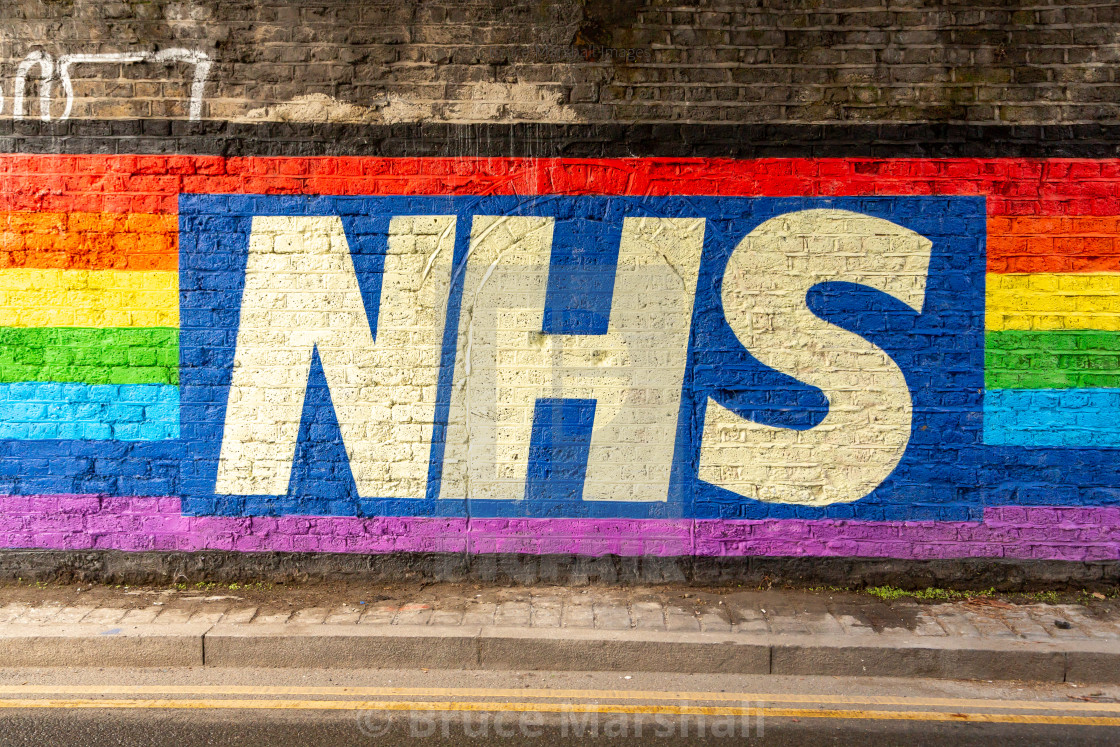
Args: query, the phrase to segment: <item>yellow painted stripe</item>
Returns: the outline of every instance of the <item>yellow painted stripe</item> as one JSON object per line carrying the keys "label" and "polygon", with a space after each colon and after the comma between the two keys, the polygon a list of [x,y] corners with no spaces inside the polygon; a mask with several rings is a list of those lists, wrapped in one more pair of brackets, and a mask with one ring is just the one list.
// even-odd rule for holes
{"label": "yellow painted stripe", "polygon": [[744,717],[896,720],[1063,725],[1120,726],[1120,718],[1092,716],[1065,716],[1030,714],[944,712],[930,711],[894,711],[703,706],[601,704],[579,704],[531,702],[302,700],[215,699],[0,699],[0,708],[15,709],[51,708],[80,709],[307,710],[356,711],[361,710],[386,711],[496,712],[583,713],[598,713],[648,715],[694,715]]}
{"label": "yellow painted stripe", "polygon": [[26,269],[0,270],[0,327],[177,327],[179,323],[178,272],[151,271]]}
{"label": "yellow painted stripe", "polygon": [[496,698],[501,697],[598,700],[602,699],[704,702],[771,703],[811,703],[815,704],[931,707],[1109,712],[1120,712],[1120,703],[904,697],[867,695],[848,696],[820,694],[698,692],[690,691],[601,690],[512,688],[431,688],[375,687],[262,686],[131,685],[0,685],[0,695],[37,695],[41,694],[70,695],[150,695],[167,694],[190,695],[244,695],[263,696],[286,695],[315,696]]}
{"label": "yellow painted stripe", "polygon": [[1037,273],[1033,274],[987,274],[986,325],[989,331],[1087,329],[1110,331],[1120,330],[1120,273],[1080,273],[1072,274]]}

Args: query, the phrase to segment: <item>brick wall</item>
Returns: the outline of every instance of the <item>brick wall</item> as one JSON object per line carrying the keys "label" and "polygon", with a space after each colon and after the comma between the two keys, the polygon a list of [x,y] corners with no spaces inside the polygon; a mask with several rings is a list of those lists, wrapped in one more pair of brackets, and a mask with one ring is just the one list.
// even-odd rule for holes
{"label": "brick wall", "polygon": [[921,3],[774,9],[764,4],[686,7],[637,2],[416,4],[235,2],[119,4],[0,1],[0,519],[0,547],[65,550],[520,554],[741,558],[745,556],[1107,562],[1120,561],[1120,252],[1120,139],[1114,82],[1116,12],[1099,4],[1029,6]]}
{"label": "brick wall", "polygon": [[[1048,0],[1041,2],[829,2],[825,3],[709,2],[688,5],[647,2],[475,0],[460,3],[245,0],[134,3],[87,0],[4,0],[0,5],[0,65],[5,104],[0,116],[13,116],[20,64],[25,61],[22,116],[38,118],[45,58],[54,66],[47,110],[52,120],[62,118],[68,107],[61,62],[69,55],[70,118],[187,118],[196,65],[185,53],[198,53],[209,64],[196,115],[213,120],[349,121],[370,123],[515,121],[753,123],[954,122],[983,123],[1093,123],[1117,120],[1120,10],[1106,3]],[[171,49],[185,54],[156,57]]]}

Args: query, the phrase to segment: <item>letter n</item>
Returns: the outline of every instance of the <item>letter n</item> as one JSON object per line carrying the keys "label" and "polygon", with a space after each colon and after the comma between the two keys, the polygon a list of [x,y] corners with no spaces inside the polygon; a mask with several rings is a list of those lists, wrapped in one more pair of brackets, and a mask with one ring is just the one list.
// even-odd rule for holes
{"label": "letter n", "polygon": [[226,495],[283,495],[287,493],[313,354],[320,358],[352,473],[361,497],[423,498],[426,491],[441,344],[447,304],[455,226],[454,216],[395,217],[391,220],[375,329],[371,329],[341,218],[335,217],[267,217],[253,218],[235,354],[215,490]]}

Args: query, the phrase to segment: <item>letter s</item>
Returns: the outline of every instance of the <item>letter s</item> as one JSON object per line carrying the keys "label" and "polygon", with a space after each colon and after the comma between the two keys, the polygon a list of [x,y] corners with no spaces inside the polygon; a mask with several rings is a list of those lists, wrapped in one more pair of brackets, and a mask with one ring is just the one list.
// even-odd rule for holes
{"label": "letter s", "polygon": [[830,280],[868,285],[893,296],[920,313],[923,304],[932,242],[919,234],[883,219],[835,209],[812,209],[786,214],[767,220],[745,237],[731,255],[723,278],[722,299],[725,317],[741,344],[763,364],[821,389],[829,402],[828,414],[816,427],[802,431],[769,426],[744,419],[709,398],[707,402],[698,476],[707,482],[756,500],[819,506],[858,500],[873,491],[897,467],[911,436],[912,399],[902,371],[884,351],[863,338],[818,318],[807,306],[806,295],[813,286]]}

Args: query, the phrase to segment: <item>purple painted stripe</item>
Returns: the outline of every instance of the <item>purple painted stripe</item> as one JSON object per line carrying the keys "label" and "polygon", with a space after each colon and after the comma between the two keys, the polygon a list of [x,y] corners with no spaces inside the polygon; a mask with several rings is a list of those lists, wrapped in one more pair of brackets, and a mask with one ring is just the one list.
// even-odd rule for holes
{"label": "purple painted stripe", "polygon": [[585,555],[822,556],[929,558],[986,557],[1028,559],[1120,560],[1120,507],[994,507],[986,509],[983,522],[880,522],[837,520],[771,520],[483,519],[409,517],[183,517],[178,497],[117,498],[92,495],[45,495],[41,496],[0,496],[0,547],[50,549],[298,551],[367,553],[418,552],[524,553],[531,554],[576,553]]}

